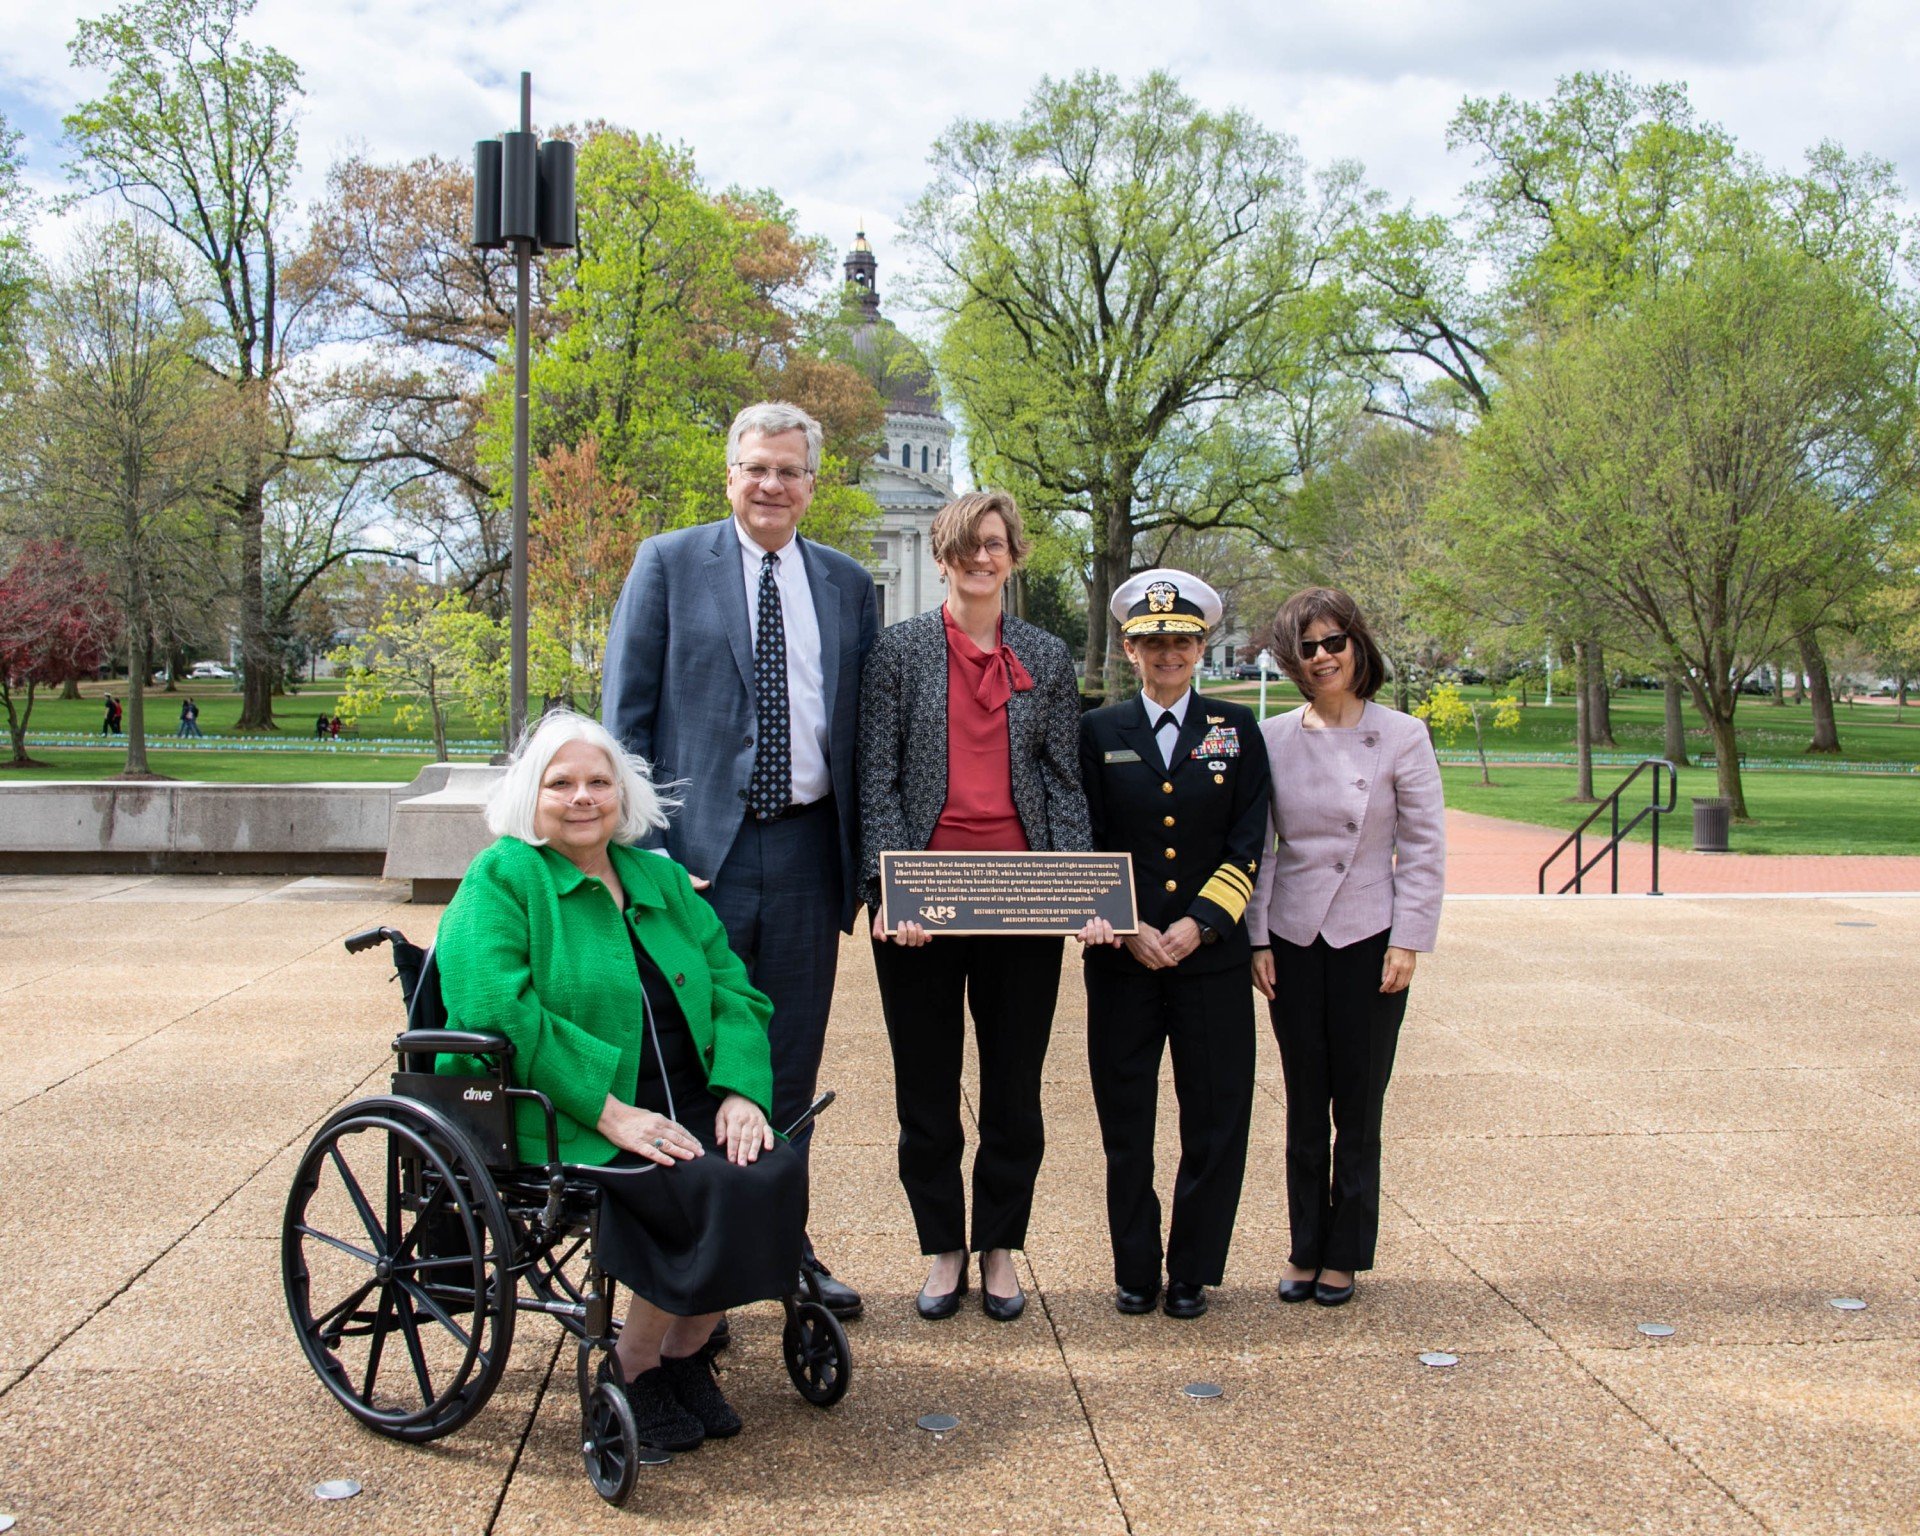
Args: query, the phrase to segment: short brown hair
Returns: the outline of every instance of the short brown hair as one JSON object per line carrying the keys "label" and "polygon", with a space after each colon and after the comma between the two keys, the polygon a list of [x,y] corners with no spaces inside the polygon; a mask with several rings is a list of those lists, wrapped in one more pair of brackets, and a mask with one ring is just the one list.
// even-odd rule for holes
{"label": "short brown hair", "polygon": [[1016,567],[1025,560],[1032,547],[1024,532],[1024,524],[1013,497],[1007,492],[988,490],[964,494],[945,505],[934,517],[929,534],[932,552],[936,561],[945,564],[973,552],[981,542],[978,532],[979,523],[990,513],[999,513],[1006,526],[1013,563]]}
{"label": "short brown hair", "polygon": [[1293,594],[1283,604],[1273,622],[1276,658],[1303,695],[1311,700],[1313,692],[1301,650],[1301,640],[1305,630],[1320,620],[1329,620],[1348,636],[1355,653],[1354,694],[1363,699],[1373,699],[1386,679],[1386,663],[1354,599],[1341,588],[1309,587]]}

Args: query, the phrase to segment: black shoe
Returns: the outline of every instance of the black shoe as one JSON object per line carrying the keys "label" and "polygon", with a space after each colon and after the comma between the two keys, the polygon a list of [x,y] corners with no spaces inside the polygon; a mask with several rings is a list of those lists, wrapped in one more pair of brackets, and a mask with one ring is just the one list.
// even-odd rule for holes
{"label": "black shoe", "polygon": [[1353,1298],[1355,1290],[1355,1282],[1349,1281],[1345,1286],[1337,1287],[1328,1285],[1317,1279],[1314,1284],[1314,1300],[1320,1305],[1330,1307],[1343,1305]]}
{"label": "black shoe", "polygon": [[726,1349],[730,1343],[730,1329],[728,1317],[723,1314],[716,1323],[703,1348],[712,1355]]}
{"label": "black shoe", "polygon": [[1126,1315],[1142,1315],[1152,1311],[1158,1299],[1160,1289],[1157,1283],[1145,1288],[1134,1288],[1122,1285],[1115,1288],[1114,1304],[1117,1311]]}
{"label": "black shoe", "polygon": [[1025,1297],[1023,1292],[1018,1291],[1011,1297],[998,1297],[986,1289],[983,1278],[982,1295],[983,1310],[989,1319],[999,1322],[1010,1322],[1019,1318],[1024,1311]]}
{"label": "black shoe", "polygon": [[[639,1444],[672,1453],[681,1453],[697,1449],[706,1436],[702,1424],[680,1404],[663,1369],[656,1367],[642,1373],[633,1381],[623,1384],[634,1413]],[[601,1362],[598,1374],[600,1381],[619,1381],[610,1352]]]}
{"label": "black shoe", "polygon": [[1208,1307],[1208,1300],[1204,1286],[1171,1279],[1167,1283],[1163,1310],[1167,1316],[1179,1319],[1194,1319],[1204,1314]]}
{"label": "black shoe", "polygon": [[[810,1273],[817,1285],[819,1299],[834,1316],[843,1321],[857,1320],[863,1313],[863,1302],[859,1293],[850,1287],[834,1279],[825,1265],[810,1253],[803,1258],[802,1265],[803,1274]],[[800,1294],[811,1295],[804,1277],[800,1284]]]}
{"label": "black shoe", "polygon": [[1314,1298],[1316,1284],[1316,1279],[1298,1280],[1282,1279],[1278,1284],[1278,1297],[1284,1303],[1292,1304],[1305,1302]]}
{"label": "black shoe", "polygon": [[728,1438],[741,1432],[742,1421],[723,1396],[717,1384],[710,1353],[703,1349],[690,1356],[677,1358],[663,1356],[660,1367],[678,1404],[697,1421],[707,1438]]}
{"label": "black shoe", "polygon": [[923,1319],[934,1321],[950,1318],[957,1312],[961,1299],[967,1294],[969,1287],[968,1269],[964,1255],[956,1286],[945,1294],[934,1295],[923,1289],[916,1298],[916,1309]]}

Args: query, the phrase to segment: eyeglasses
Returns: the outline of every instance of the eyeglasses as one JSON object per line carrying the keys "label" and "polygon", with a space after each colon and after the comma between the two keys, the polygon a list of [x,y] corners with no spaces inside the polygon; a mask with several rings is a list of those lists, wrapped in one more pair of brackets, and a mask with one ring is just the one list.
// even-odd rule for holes
{"label": "eyeglasses", "polygon": [[583,783],[563,778],[541,785],[542,792],[556,797],[570,800],[575,799],[583,792],[589,800],[598,803],[615,796],[619,787],[610,780],[594,779]]}
{"label": "eyeglasses", "polygon": [[811,471],[791,466],[775,466],[754,462],[737,462],[730,466],[751,481],[763,481],[770,476],[775,477],[783,487],[794,487],[810,476]]}
{"label": "eyeglasses", "polygon": [[1317,640],[1303,638],[1300,642],[1300,651],[1303,660],[1311,660],[1317,652],[1323,651],[1330,656],[1337,656],[1345,651],[1349,643],[1350,636],[1343,632],[1335,632]]}
{"label": "eyeglasses", "polygon": [[1009,554],[1010,546],[1004,539],[992,538],[979,543],[971,553],[976,554],[983,553],[996,560]]}

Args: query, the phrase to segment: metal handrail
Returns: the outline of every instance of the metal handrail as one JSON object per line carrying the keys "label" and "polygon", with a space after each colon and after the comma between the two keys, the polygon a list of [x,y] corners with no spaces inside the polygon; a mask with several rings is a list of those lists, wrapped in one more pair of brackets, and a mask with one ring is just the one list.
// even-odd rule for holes
{"label": "metal handrail", "polygon": [[[1650,758],[1643,760],[1541,864],[1538,873],[1538,893],[1547,894],[1547,871],[1570,846],[1574,849],[1575,872],[1554,894],[1584,893],[1584,878],[1601,860],[1611,858],[1610,894],[1619,894],[1619,848],[1622,840],[1643,821],[1652,817],[1652,848],[1651,895],[1659,895],[1659,817],[1673,813],[1677,807],[1677,772],[1671,760]],[[1652,769],[1650,802],[1639,809],[1623,827],[1620,820],[1620,800],[1625,791],[1648,769]],[[1611,831],[1604,845],[1589,860],[1584,855],[1584,835],[1594,822],[1611,811]],[[1660,804],[1660,781],[1662,769],[1667,777],[1666,804]]]}

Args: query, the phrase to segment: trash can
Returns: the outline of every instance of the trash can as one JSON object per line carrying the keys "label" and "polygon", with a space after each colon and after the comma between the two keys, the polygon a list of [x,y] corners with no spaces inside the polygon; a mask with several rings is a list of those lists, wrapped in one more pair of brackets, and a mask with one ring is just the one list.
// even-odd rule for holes
{"label": "trash can", "polygon": [[1730,813],[1731,801],[1721,797],[1693,797],[1693,851],[1716,852],[1729,852]]}

